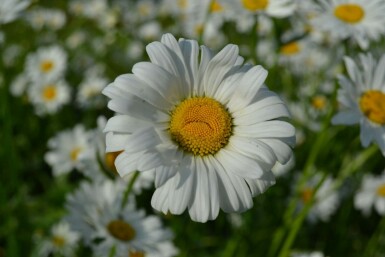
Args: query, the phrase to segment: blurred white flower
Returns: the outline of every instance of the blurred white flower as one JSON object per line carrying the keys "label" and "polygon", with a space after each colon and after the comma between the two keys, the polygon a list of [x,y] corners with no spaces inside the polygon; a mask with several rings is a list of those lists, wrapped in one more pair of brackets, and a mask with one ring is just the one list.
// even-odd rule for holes
{"label": "blurred white flower", "polygon": [[320,10],[316,17],[311,20],[314,27],[319,29],[328,33],[333,37],[343,40],[349,38],[353,38],[362,49],[367,49],[369,45],[370,41],[378,41],[385,33],[385,1],[381,0],[373,0],[369,1],[365,0],[321,0],[319,4]]}
{"label": "blurred white flower", "polygon": [[355,63],[352,59],[346,56],[344,59],[349,78],[342,75],[338,77],[341,88],[338,91],[338,100],[340,104],[340,110],[332,119],[332,124],[339,124],[352,125],[358,123],[360,124],[360,136],[362,147],[368,147],[371,142],[375,142],[379,147],[385,157],[385,54],[377,62],[371,54],[359,54],[359,62]]}
{"label": "blurred white flower", "polygon": [[249,13],[258,14],[263,13],[269,16],[277,18],[283,18],[292,15],[294,12],[296,7],[293,0],[220,0],[219,2],[225,5],[227,4],[233,8],[235,15],[243,15],[240,13]]}
{"label": "blurred white flower", "polygon": [[22,11],[27,8],[30,3],[30,0],[1,0],[0,3],[0,24],[3,24],[8,23],[16,19],[20,13]]}
{"label": "blurred white flower", "polygon": [[379,215],[385,216],[385,171],[381,175],[375,176],[368,174],[364,175],[360,189],[357,192],[354,198],[354,207],[362,211],[365,215],[369,215],[371,212],[373,206]]}
{"label": "blurred white flower", "polygon": [[51,46],[49,47],[42,47],[38,49],[36,53],[30,53],[27,57],[26,65],[25,70],[31,81],[38,82],[45,82],[59,79],[63,76],[67,67],[67,55],[65,51],[59,46]]}
{"label": "blurred white flower", "polygon": [[[92,248],[96,256],[108,256],[112,247],[115,247],[115,256],[150,256],[158,256],[165,257],[177,255],[178,251],[171,242],[173,236],[171,231],[163,227],[159,218],[155,216],[146,216],[144,211],[136,209],[133,199],[129,199],[124,208],[121,208],[124,185],[119,181],[114,182],[107,180],[103,182],[90,184],[87,182],[82,183],[78,190],[68,196],[66,206],[69,214],[66,218],[73,228],[81,233],[85,240],[85,243]],[[95,242],[96,238],[99,242]]]}
{"label": "blurred white flower", "polygon": [[52,226],[49,238],[46,238],[41,244],[39,248],[39,256],[44,257],[51,256],[51,254],[58,255],[65,257],[73,257],[75,253],[76,248],[80,239],[80,235],[76,232],[72,230],[69,225],[66,221],[60,221],[60,222]]}
{"label": "blurred white flower", "polygon": [[309,212],[307,217],[309,221],[314,222],[320,220],[325,222],[329,221],[331,215],[335,213],[339,205],[340,199],[337,191],[332,188],[334,181],[331,177],[327,177],[314,195],[314,191],[316,186],[321,179],[322,175],[318,173],[308,180],[305,185],[300,191],[301,204],[297,207],[301,208],[313,198],[314,198],[314,202]]}
{"label": "blurred white flower", "polygon": [[[238,46],[228,45],[216,55],[203,45],[200,52],[197,41],[180,39],[179,43],[171,34],[165,34],[160,42],[154,42],[148,45],[147,49],[151,62],[142,62],[133,66],[133,74],[121,75],[102,92],[111,99],[107,106],[118,114],[110,119],[105,127],[107,152],[124,151],[118,155],[115,164],[120,175],[124,176],[136,170],[143,172],[155,170],[155,191],[152,200],[152,207],[165,213],[181,214],[187,207],[192,220],[203,222],[217,218],[220,207],[226,212],[241,212],[251,208],[253,204],[252,197],[262,193],[275,182],[271,169],[277,161],[286,164],[292,153],[291,146],[295,143],[294,127],[285,121],[275,119],[289,116],[286,106],[280,98],[263,84],[268,72],[260,66],[243,65],[243,58],[238,55]],[[197,62],[200,54],[201,61]]]}
{"label": "blurred white flower", "polygon": [[87,156],[94,154],[95,150],[92,145],[91,141],[93,134],[91,131],[86,131],[85,127],[81,123],[72,129],[63,131],[56,134],[54,138],[49,139],[48,143],[49,151],[45,154],[44,158],[47,163],[51,166],[53,170],[53,174],[56,176],[70,172],[74,168],[81,169],[82,165],[81,158],[87,158]]}
{"label": "blurred white flower", "polygon": [[36,114],[43,116],[43,115],[48,114],[54,114],[66,104],[70,101],[70,88],[67,83],[63,80],[57,80],[59,81],[45,82],[36,82],[30,85],[27,91],[29,100],[34,106]]}

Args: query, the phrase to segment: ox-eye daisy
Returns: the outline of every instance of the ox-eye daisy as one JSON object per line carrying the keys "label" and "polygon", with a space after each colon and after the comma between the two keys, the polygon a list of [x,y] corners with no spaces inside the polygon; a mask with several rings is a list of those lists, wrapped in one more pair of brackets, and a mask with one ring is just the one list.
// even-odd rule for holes
{"label": "ox-eye daisy", "polygon": [[339,83],[341,87],[338,92],[338,100],[341,105],[341,109],[339,113],[334,116],[332,122],[335,124],[345,124],[349,125],[359,123],[361,128],[360,137],[363,147],[367,147],[373,141],[377,144],[385,157],[385,56],[384,54],[378,62],[369,54],[365,55],[361,54],[357,65],[349,56],[344,59],[349,78],[347,78],[343,75],[339,76]]}
{"label": "ox-eye daisy", "polygon": [[385,34],[385,1],[381,0],[320,0],[322,11],[316,18],[312,19],[313,25],[323,31],[325,31],[335,38],[342,39],[353,38],[358,43],[361,48],[366,49],[368,46],[370,41],[375,41],[379,40],[381,36]]}
{"label": "ox-eye daisy", "polygon": [[369,215],[373,206],[379,215],[385,216],[385,170],[382,175],[374,176],[370,174],[364,176],[361,187],[355,196],[354,201],[354,206],[362,211],[365,215]]}
{"label": "ox-eye daisy", "polygon": [[67,56],[65,51],[61,47],[57,46],[52,46],[46,47],[39,48],[36,53],[32,53],[27,57],[26,66],[26,72],[32,81],[50,81],[58,79],[63,76],[66,68],[67,62]]}
{"label": "ox-eye daisy", "polygon": [[45,160],[51,167],[52,165],[53,173],[56,176],[70,172],[74,168],[79,168],[82,166],[81,157],[84,158],[94,153],[95,151],[91,143],[91,139],[94,134],[90,131],[86,131],[83,125],[80,124],[75,126],[72,130],[68,130],[60,132],[54,137],[48,140],[48,146],[50,151],[45,154]]}
{"label": "ox-eye daisy", "polygon": [[256,13],[263,13],[268,15],[272,17],[281,18],[289,16],[294,12],[295,8],[295,4],[293,0],[220,0],[219,2],[224,3],[222,4],[231,6],[235,13],[243,12],[255,14]]}
{"label": "ox-eye daisy", "polygon": [[125,176],[136,170],[143,171],[155,171],[155,191],[152,200],[152,207],[164,213],[181,214],[187,207],[192,220],[205,222],[216,218],[220,208],[227,212],[241,212],[251,208],[253,204],[252,197],[263,192],[275,182],[271,169],[276,162],[286,163],[292,153],[291,146],[295,143],[294,128],[291,124],[278,118],[290,116],[282,100],[263,84],[268,72],[260,66],[243,65],[243,58],[238,55],[238,46],[228,45],[216,55],[203,45],[200,52],[197,41],[180,39],[179,43],[171,34],[165,34],[161,41],[149,44],[146,49],[151,61],[138,63],[133,68],[133,74],[121,75],[102,92],[112,99],[107,106],[118,114],[110,119],[105,127],[107,152],[123,151],[116,159],[115,164],[121,176]]}

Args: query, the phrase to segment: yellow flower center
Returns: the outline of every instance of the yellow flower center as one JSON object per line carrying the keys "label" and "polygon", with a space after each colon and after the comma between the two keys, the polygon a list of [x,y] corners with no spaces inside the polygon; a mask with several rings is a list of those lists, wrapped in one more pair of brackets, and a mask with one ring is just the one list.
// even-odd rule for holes
{"label": "yellow flower center", "polygon": [[64,246],[66,242],[64,237],[56,235],[52,237],[52,241],[53,245],[59,248],[63,247]]}
{"label": "yellow flower center", "polygon": [[282,46],[281,45],[280,52],[281,54],[288,55],[293,55],[299,52],[300,52],[300,47],[298,43],[299,42],[294,41],[289,43],[288,43]]}
{"label": "yellow flower center", "polygon": [[188,0],[177,0],[177,5],[182,9],[186,9],[188,4]]}
{"label": "yellow flower center", "polygon": [[320,95],[313,97],[311,101],[312,106],[316,109],[318,110],[322,110],[326,107],[327,101],[325,97]]}
{"label": "yellow flower center", "polygon": [[145,253],[140,251],[131,251],[130,249],[128,257],[145,257]]}
{"label": "yellow flower center", "polygon": [[40,68],[42,72],[47,73],[51,71],[53,69],[54,65],[53,61],[51,60],[43,60],[40,65]]}
{"label": "yellow flower center", "polygon": [[117,175],[118,174],[114,163],[118,155],[124,151],[117,151],[115,152],[109,152],[105,154],[105,163],[108,169],[110,170]]}
{"label": "yellow flower center", "polygon": [[303,190],[302,191],[300,195],[301,199],[305,204],[309,202],[312,199],[313,195],[314,192],[312,188],[308,187],[307,187]]}
{"label": "yellow flower center", "polygon": [[367,118],[373,122],[381,125],[385,125],[385,95],[383,92],[376,90],[369,90],[364,93],[361,97],[359,103],[361,111],[362,111]]}
{"label": "yellow flower center", "polygon": [[71,160],[73,161],[77,161],[78,158],[80,153],[82,150],[82,148],[80,147],[75,147],[75,148],[71,150],[70,155]]}
{"label": "yellow flower center", "polygon": [[224,106],[214,99],[206,97],[195,97],[187,99],[182,102],[172,111],[169,129],[172,139],[184,150],[193,154],[203,156],[216,153],[227,144],[232,132],[232,118]]}
{"label": "yellow flower center", "polygon": [[55,99],[57,95],[57,88],[53,85],[49,85],[44,88],[42,93],[43,99],[47,101],[51,101]]}
{"label": "yellow flower center", "polygon": [[223,7],[222,6],[218,1],[214,0],[211,3],[210,8],[210,12],[214,13],[215,12],[219,12],[223,10]]}
{"label": "yellow flower center", "polygon": [[114,220],[110,222],[107,226],[107,228],[110,234],[117,239],[121,240],[122,241],[129,241],[133,239],[135,237],[136,233],[133,227],[129,224],[124,221],[119,219],[120,220]]}
{"label": "yellow flower center", "polygon": [[364,11],[362,7],[356,4],[346,3],[347,4],[342,4],[337,6],[334,10],[334,15],[339,19],[345,22],[354,24],[362,20],[364,16]]}
{"label": "yellow flower center", "polygon": [[251,11],[253,11],[264,10],[267,6],[269,1],[267,0],[242,0],[243,7]]}
{"label": "yellow flower center", "polygon": [[377,195],[381,197],[385,197],[385,184],[380,185],[377,189]]}

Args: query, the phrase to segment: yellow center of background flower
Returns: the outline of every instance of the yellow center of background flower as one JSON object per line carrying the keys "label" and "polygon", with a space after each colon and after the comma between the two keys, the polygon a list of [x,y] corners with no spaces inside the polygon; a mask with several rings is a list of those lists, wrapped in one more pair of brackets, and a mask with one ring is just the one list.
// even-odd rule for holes
{"label": "yellow center of background flower", "polygon": [[362,95],[359,102],[360,108],[361,110],[367,118],[373,122],[381,125],[385,125],[385,95],[383,92],[376,90],[369,90]]}
{"label": "yellow center of background flower", "polygon": [[77,148],[72,149],[70,153],[70,157],[72,161],[77,161],[78,158],[80,153],[82,150],[83,149],[79,147],[75,147]]}
{"label": "yellow center of background flower", "polygon": [[242,3],[244,7],[245,8],[252,11],[263,10],[267,7],[268,3],[268,0],[242,0]]}
{"label": "yellow center of background flower", "polygon": [[115,152],[110,152],[105,154],[105,163],[108,169],[113,172],[113,173],[117,175],[117,170],[114,163],[118,155],[124,151],[117,151]]}
{"label": "yellow center of background flower", "polygon": [[281,45],[280,52],[281,54],[288,55],[293,55],[299,52],[300,52],[300,47],[298,43],[299,42],[294,41],[289,43],[288,43],[282,46]]}
{"label": "yellow center of background flower", "polygon": [[140,251],[129,251],[129,255],[127,256],[132,257],[145,257],[145,253]]}
{"label": "yellow center of background flower", "polygon": [[361,21],[364,16],[364,11],[362,7],[356,4],[352,4],[346,3],[348,4],[342,4],[337,6],[334,11],[334,15],[339,19],[345,22],[350,23],[356,23],[360,21]]}
{"label": "yellow center of background flower", "polygon": [[110,222],[107,226],[107,228],[110,234],[117,239],[121,240],[122,241],[129,241],[133,239],[135,237],[136,233],[132,226],[124,221],[119,219],[120,220],[114,220]]}
{"label": "yellow center of background flower", "polygon": [[313,195],[314,192],[312,188],[308,187],[306,188],[302,191],[300,196],[303,202],[304,203],[306,204],[307,203],[312,199]]}
{"label": "yellow center of background flower", "polygon": [[49,101],[50,101],[55,99],[57,94],[57,90],[55,86],[51,85],[47,86],[43,89],[43,95],[42,93],[44,100]]}
{"label": "yellow center of background flower", "polygon": [[223,8],[218,1],[214,0],[215,1],[212,1],[210,6],[210,10],[212,13],[215,12],[219,12],[223,10]]}
{"label": "yellow center of background flower", "polygon": [[41,62],[40,67],[40,68],[42,72],[47,73],[53,69],[54,65],[54,63],[50,60],[45,60]]}
{"label": "yellow center of background flower", "polygon": [[314,108],[318,110],[322,110],[326,107],[327,101],[325,97],[321,95],[317,95],[319,96],[314,96],[312,99],[311,103]]}
{"label": "yellow center of background flower", "polygon": [[185,100],[174,109],[171,116],[169,131],[173,140],[182,148],[186,151],[198,155],[203,156],[216,153],[227,144],[232,131],[232,120],[230,115],[223,105],[211,98],[205,97],[193,97]]}
{"label": "yellow center of background flower", "polygon": [[385,197],[385,184],[384,184],[380,186],[379,186],[377,190],[377,195],[381,197]]}
{"label": "yellow center of background flower", "polygon": [[65,241],[64,237],[60,236],[56,236],[58,235],[52,237],[52,241],[53,245],[59,248],[64,246],[66,241]]}

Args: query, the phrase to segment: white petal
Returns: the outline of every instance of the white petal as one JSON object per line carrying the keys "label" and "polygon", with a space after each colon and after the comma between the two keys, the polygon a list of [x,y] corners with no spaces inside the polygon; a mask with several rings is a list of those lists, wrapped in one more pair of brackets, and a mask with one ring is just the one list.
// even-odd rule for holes
{"label": "white petal", "polygon": [[378,62],[378,63],[373,76],[373,86],[372,84],[373,89],[379,90],[382,89],[385,84],[385,53]]}
{"label": "white petal", "polygon": [[117,156],[114,163],[116,168],[118,172],[121,177],[124,177],[137,170],[137,166],[138,162],[137,161],[139,157],[143,154],[142,152],[129,154],[123,152]]}
{"label": "white petal", "polygon": [[295,133],[295,129],[292,125],[284,121],[275,120],[271,121],[267,121],[247,126],[234,126],[234,134],[236,134],[245,137],[268,138],[277,138],[294,137]]}
{"label": "white petal", "polygon": [[369,121],[367,121],[364,119],[361,120],[360,137],[361,143],[363,147],[368,147],[371,142],[372,142],[373,138],[374,134],[373,136],[371,125],[370,126]]}
{"label": "white petal", "polygon": [[[189,81],[191,91],[192,90],[196,81],[198,78],[198,64],[199,46],[196,40],[188,40],[180,39],[179,41],[179,45],[181,50],[184,57],[186,68],[190,78]],[[190,92],[191,94],[194,92]]]}
{"label": "white petal", "polygon": [[247,72],[241,79],[238,83],[237,88],[234,92],[232,97],[227,105],[231,111],[231,112],[235,112],[243,108],[248,105],[255,96],[260,89],[264,82],[268,74],[266,70],[261,66],[255,66],[248,70]]}
{"label": "white petal", "polygon": [[119,89],[120,89],[122,94],[129,93],[136,96],[141,99],[158,108],[167,112],[172,106],[166,99],[155,90],[137,77],[133,74],[125,74],[117,77],[114,82],[114,86]]}
{"label": "white petal", "polygon": [[126,143],[130,137],[130,135],[128,134],[123,134],[111,132],[108,132],[106,135],[106,152],[113,152],[120,151],[124,150]]}
{"label": "white petal", "polygon": [[130,153],[134,153],[148,149],[154,148],[157,145],[161,143],[161,141],[159,137],[154,128],[150,127],[139,131],[138,131],[130,136],[128,141],[126,143],[125,148],[125,152],[129,154]]}
{"label": "white petal", "polygon": [[146,83],[155,90],[156,90],[166,99],[171,103],[175,104],[179,102],[183,98],[183,94],[181,88],[180,89],[181,84],[180,79],[166,70],[159,66],[152,63],[146,62],[141,62],[133,65],[132,71],[138,78]]}
{"label": "white petal", "polygon": [[359,123],[361,117],[360,114],[354,111],[348,110],[344,111],[341,111],[334,116],[333,117],[331,121],[333,125],[334,124],[336,125],[339,124],[352,125],[358,123]]}
{"label": "white petal", "polygon": [[227,45],[216,55],[210,60],[203,76],[203,81],[202,81],[204,89],[205,94],[213,98],[218,87],[221,83],[225,76],[228,71],[234,66],[238,56],[239,50],[236,45]]}
{"label": "white petal", "polygon": [[133,133],[138,130],[144,129],[152,125],[151,124],[151,123],[125,115],[118,115],[109,119],[103,131],[104,132],[108,132],[112,131],[116,132]]}
{"label": "white petal", "polygon": [[260,194],[264,193],[269,187],[275,184],[275,178],[272,172],[270,171],[266,172],[265,172],[262,177],[256,180],[248,179],[246,179],[246,181],[251,191],[251,193],[253,197]]}
{"label": "white petal", "polygon": [[246,156],[239,153],[228,147],[220,150],[215,156],[215,157],[221,164],[225,170],[243,178],[251,178],[255,179],[261,177],[263,173],[263,169],[259,166],[258,162]]}
{"label": "white petal", "polygon": [[269,139],[259,139],[260,142],[263,142],[270,147],[273,151],[279,163],[283,164],[287,163],[292,155],[292,150],[289,145],[282,141],[278,139],[271,139],[267,138]]}
{"label": "white petal", "polygon": [[205,46],[202,46],[200,47],[201,51],[201,58],[198,71],[198,79],[195,84],[194,87],[194,94],[199,95],[204,95],[203,78],[205,76],[203,76],[206,70],[208,64],[211,59],[213,58],[214,54],[210,49]]}

